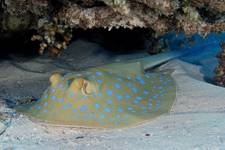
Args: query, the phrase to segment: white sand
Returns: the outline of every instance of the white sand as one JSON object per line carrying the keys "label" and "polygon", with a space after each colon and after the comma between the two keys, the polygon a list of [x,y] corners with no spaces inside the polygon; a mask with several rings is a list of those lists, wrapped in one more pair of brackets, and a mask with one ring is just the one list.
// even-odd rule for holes
{"label": "white sand", "polygon": [[[177,150],[191,149],[198,150],[214,150],[225,149],[225,88],[218,87],[208,83],[203,80],[203,76],[209,76],[212,74],[212,70],[207,72],[202,71],[208,62],[202,60],[212,60],[212,54],[206,58],[204,54],[208,51],[204,51],[200,54],[196,55],[194,60],[191,56],[184,58],[193,62],[196,60],[201,61],[201,66],[196,65],[179,60],[172,60],[159,68],[163,70],[168,69],[174,69],[173,76],[177,84],[177,97],[173,107],[171,113],[163,115],[143,125],[137,127],[124,129],[104,130],[103,131],[86,129],[43,126],[30,121],[26,116],[17,116],[13,118],[11,123],[4,133],[0,137],[0,149],[7,149],[14,148],[19,150],[30,149],[54,149],[97,150],[103,149],[122,150],[154,150],[158,149]],[[17,91],[13,93],[9,93],[15,91],[15,88],[11,87],[15,81],[20,79],[15,77],[18,74],[14,68],[14,70],[17,74],[13,74],[9,75],[0,81],[3,86],[0,90],[4,87],[8,87],[6,92],[9,98],[16,94],[24,96],[29,95],[40,95],[42,90],[46,84],[48,73],[39,74],[29,73],[29,82],[23,85],[23,88],[31,87],[30,82],[37,83],[36,81],[32,81],[32,79],[36,79],[40,83],[27,90]],[[105,55],[97,54],[104,58]],[[1,71],[0,76],[5,74]],[[107,62],[103,58],[103,62]],[[2,93],[0,96],[5,96]],[[0,70],[2,66],[0,65]],[[9,83],[9,78],[11,79]]]}

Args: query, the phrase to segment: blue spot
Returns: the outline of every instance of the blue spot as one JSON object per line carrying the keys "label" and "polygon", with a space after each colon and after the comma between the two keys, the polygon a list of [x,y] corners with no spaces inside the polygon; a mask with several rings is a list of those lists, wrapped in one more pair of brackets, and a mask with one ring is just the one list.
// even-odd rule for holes
{"label": "blue spot", "polygon": [[144,83],[145,85],[145,81],[144,80],[140,80],[139,83],[143,85]]}
{"label": "blue spot", "polygon": [[47,99],[48,97],[48,95],[44,95],[44,98]]}
{"label": "blue spot", "polygon": [[78,111],[75,109],[73,109],[72,112],[75,113]]}
{"label": "blue spot", "polygon": [[53,89],[51,89],[51,92],[54,93],[56,91],[53,87]]}
{"label": "blue spot", "polygon": [[125,97],[127,99],[129,99],[131,96],[128,94],[126,94]]}
{"label": "blue spot", "polygon": [[133,103],[138,104],[140,102],[137,100],[133,100]]}
{"label": "blue spot", "polygon": [[123,96],[118,94],[117,97],[118,100],[122,100],[123,97],[121,97]]}
{"label": "blue spot", "polygon": [[68,108],[66,107],[68,106],[64,105],[62,106],[62,110],[64,110]]}
{"label": "blue spot", "polygon": [[104,82],[101,80],[97,80],[98,83],[101,84]]}
{"label": "blue spot", "polygon": [[118,109],[118,113],[119,111],[120,113],[124,111],[123,110],[120,106]]}
{"label": "blue spot", "polygon": [[72,90],[69,94],[69,97],[72,98],[75,96],[74,92]]}
{"label": "blue spot", "polygon": [[70,103],[68,104],[68,108],[72,108],[73,105]]}
{"label": "blue spot", "polygon": [[37,106],[37,109],[40,110],[41,110],[41,106]]}
{"label": "blue spot", "polygon": [[49,110],[44,110],[44,113],[47,113],[48,111]]}
{"label": "blue spot", "polygon": [[60,84],[56,86],[59,88],[63,88],[63,86],[64,85]]}
{"label": "blue spot", "polygon": [[89,119],[91,118],[91,115],[90,114],[86,114],[86,118]]}
{"label": "blue spot", "polygon": [[82,97],[83,99],[87,99],[89,97],[87,95],[83,95]]}
{"label": "blue spot", "polygon": [[159,95],[157,94],[156,94],[152,96],[154,99],[157,99]]}
{"label": "blue spot", "polygon": [[142,97],[138,96],[135,98],[140,101],[141,99],[142,101]]}
{"label": "blue spot", "polygon": [[152,109],[152,103],[150,101],[148,104],[148,108],[151,109]]}
{"label": "blue spot", "polygon": [[158,81],[162,82],[165,80],[161,79]]}
{"label": "blue spot", "polygon": [[102,96],[102,93],[98,93],[98,96]]}
{"label": "blue spot", "polygon": [[96,75],[99,76],[103,75],[102,72],[96,72]]}
{"label": "blue spot", "polygon": [[85,105],[84,105],[80,107],[80,110],[83,111],[87,110],[89,108]]}
{"label": "blue spot", "polygon": [[112,93],[114,93],[110,90],[108,90],[107,93],[108,96],[112,96]]}
{"label": "blue spot", "polygon": [[137,80],[141,80],[143,79],[139,76],[137,76],[136,78]]}
{"label": "blue spot", "polygon": [[154,86],[151,87],[155,89],[158,87],[154,85]]}
{"label": "blue spot", "polygon": [[168,83],[166,80],[164,83],[163,81],[163,85],[167,85]]}
{"label": "blue spot", "polygon": [[61,98],[60,97],[59,102],[64,102],[64,100],[65,99]]}
{"label": "blue spot", "polygon": [[172,82],[172,80],[170,79],[168,79],[168,82]]}
{"label": "blue spot", "polygon": [[143,93],[143,94],[148,95],[149,93],[146,89]]}
{"label": "blue spot", "polygon": [[114,86],[115,88],[120,89],[121,87],[119,83],[115,83]]}
{"label": "blue spot", "polygon": [[56,100],[56,96],[54,94],[52,97],[52,100]]}
{"label": "blue spot", "polygon": [[109,113],[110,111],[111,113],[111,109],[106,107],[105,109],[104,107],[104,111]]}
{"label": "blue spot", "polygon": [[48,106],[48,102],[45,102],[44,105],[46,108]]}
{"label": "blue spot", "polygon": [[157,88],[160,90],[164,88],[161,86]]}
{"label": "blue spot", "polygon": [[131,77],[129,76],[126,78],[129,80],[131,80]]}
{"label": "blue spot", "polygon": [[86,75],[90,75],[92,73],[90,72],[85,72]]}
{"label": "blue spot", "polygon": [[137,89],[136,88],[132,88],[132,92],[135,93],[137,93]]}
{"label": "blue spot", "polygon": [[100,119],[104,119],[105,117],[105,115],[101,115],[100,118]]}
{"label": "blue spot", "polygon": [[100,104],[96,103],[95,106],[97,109],[100,108]]}
{"label": "blue spot", "polygon": [[107,104],[112,104],[112,100],[107,100]]}
{"label": "blue spot", "polygon": [[127,110],[131,110],[129,111],[134,110],[130,107],[128,107]]}
{"label": "blue spot", "polygon": [[132,84],[131,83],[127,83],[126,86],[128,87],[132,87]]}
{"label": "blue spot", "polygon": [[113,122],[114,120],[115,119],[111,118],[110,117],[109,122]]}

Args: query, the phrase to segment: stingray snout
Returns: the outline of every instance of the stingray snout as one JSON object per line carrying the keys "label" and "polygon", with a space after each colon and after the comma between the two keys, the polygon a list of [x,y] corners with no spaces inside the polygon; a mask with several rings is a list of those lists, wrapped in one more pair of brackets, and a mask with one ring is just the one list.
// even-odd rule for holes
{"label": "stingray snout", "polygon": [[62,75],[61,77],[60,73],[54,73],[50,76],[49,80],[51,84],[51,86],[56,86],[58,83],[59,85],[59,83],[62,79]]}

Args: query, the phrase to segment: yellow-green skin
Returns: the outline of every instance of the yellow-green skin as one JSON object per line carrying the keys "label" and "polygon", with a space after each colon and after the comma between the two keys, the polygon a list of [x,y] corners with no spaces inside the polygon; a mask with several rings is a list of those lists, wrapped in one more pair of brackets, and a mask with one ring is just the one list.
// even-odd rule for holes
{"label": "yellow-green skin", "polygon": [[62,76],[59,74],[53,74],[50,78],[51,85],[44,93],[42,97],[38,101],[28,105],[18,106],[17,110],[26,114],[36,120],[58,125],[66,125],[83,127],[106,128],[117,128],[137,125],[141,123],[154,118],[170,110],[176,95],[176,88],[175,83],[169,74],[153,73],[144,74],[141,64],[139,62],[135,63],[116,63],[114,64],[96,68],[91,68],[84,71],[71,73]]}

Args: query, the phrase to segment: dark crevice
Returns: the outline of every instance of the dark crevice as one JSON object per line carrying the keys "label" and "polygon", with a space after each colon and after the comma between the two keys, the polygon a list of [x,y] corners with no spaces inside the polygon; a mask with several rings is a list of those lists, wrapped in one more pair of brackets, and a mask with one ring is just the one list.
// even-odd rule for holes
{"label": "dark crevice", "polygon": [[[76,41],[77,39],[81,39],[97,43],[98,44],[103,47],[110,52],[112,52],[116,54],[130,54],[136,52],[144,51],[148,48],[151,43],[148,39],[152,39],[151,32],[152,34],[151,30],[147,29],[137,28],[131,30],[129,29],[113,29],[110,31],[100,28],[98,29],[91,29],[87,30],[79,29],[75,29],[73,33],[74,37],[73,36],[73,41]],[[0,59],[4,58],[9,60],[10,56],[15,55],[24,58],[33,58],[39,56],[38,52],[39,46],[40,43],[31,41],[31,37],[36,34],[36,30],[30,30],[26,32],[19,32],[14,34],[7,38],[1,38],[0,40],[1,48],[1,52]],[[61,52],[65,51],[67,50],[64,50]]]}
{"label": "dark crevice", "polygon": [[204,21],[208,22],[209,23],[215,23],[215,19],[216,20],[220,18],[218,14],[216,12],[215,14],[211,12],[208,12],[210,11],[206,8],[208,7],[204,7],[196,9],[198,10],[199,14],[203,19],[204,17]]}
{"label": "dark crevice", "polygon": [[36,31],[31,30],[30,31],[22,32],[15,33],[9,37],[4,38],[0,38],[1,49],[1,53],[0,58],[10,58],[10,55],[14,54],[22,57],[34,57],[38,56],[38,51],[37,51],[39,46],[38,43],[33,42],[32,43],[30,39],[31,37],[35,32]]}
{"label": "dark crevice", "polygon": [[77,0],[76,3],[82,7],[85,8],[100,7],[106,7],[107,6],[104,2],[100,1],[96,1],[86,0]]}
{"label": "dark crevice", "polygon": [[51,0],[51,4],[55,7],[53,8],[59,8],[65,4],[71,1],[73,3],[75,3],[81,7],[86,8],[101,7],[106,7],[107,5],[102,1],[85,0]]}
{"label": "dark crevice", "polygon": [[76,29],[74,32],[74,39],[82,38],[99,44],[105,48],[106,49],[113,52],[120,53],[130,53],[135,52],[146,49],[148,48],[147,40],[151,38],[151,33],[152,33],[150,29],[139,28],[129,29],[125,29],[121,28],[119,29],[111,29],[113,30],[109,31],[106,29],[88,29],[90,30]]}

